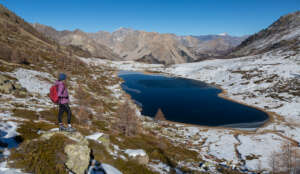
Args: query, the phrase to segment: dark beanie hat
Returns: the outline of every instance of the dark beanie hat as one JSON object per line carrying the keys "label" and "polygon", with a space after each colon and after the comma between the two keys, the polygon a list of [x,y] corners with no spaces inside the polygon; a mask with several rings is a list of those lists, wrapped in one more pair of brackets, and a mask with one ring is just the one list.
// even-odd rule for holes
{"label": "dark beanie hat", "polygon": [[59,80],[61,81],[66,79],[66,75],[64,73],[60,73],[59,76]]}

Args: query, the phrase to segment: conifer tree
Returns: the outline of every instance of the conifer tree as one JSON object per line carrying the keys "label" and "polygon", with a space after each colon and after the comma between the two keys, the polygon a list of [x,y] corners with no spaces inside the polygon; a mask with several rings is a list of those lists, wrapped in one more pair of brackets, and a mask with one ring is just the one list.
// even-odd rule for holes
{"label": "conifer tree", "polygon": [[161,109],[159,108],[154,118],[154,120],[159,121],[165,121],[166,119]]}

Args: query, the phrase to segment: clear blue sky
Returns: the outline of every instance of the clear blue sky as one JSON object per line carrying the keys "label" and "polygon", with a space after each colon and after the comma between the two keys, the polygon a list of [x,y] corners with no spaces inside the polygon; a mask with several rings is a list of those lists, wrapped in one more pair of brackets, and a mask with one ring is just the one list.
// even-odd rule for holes
{"label": "clear blue sky", "polygon": [[300,9],[300,0],[1,0],[0,2],[26,20],[30,22],[36,22],[52,26],[59,30],[67,29],[72,30],[78,28],[84,31],[91,32],[95,32],[100,30],[113,31],[121,27],[126,27],[140,30],[161,32],[162,33],[174,33],[180,35],[193,35],[216,34],[226,32],[232,35],[239,35],[252,34],[268,26],[283,15]]}

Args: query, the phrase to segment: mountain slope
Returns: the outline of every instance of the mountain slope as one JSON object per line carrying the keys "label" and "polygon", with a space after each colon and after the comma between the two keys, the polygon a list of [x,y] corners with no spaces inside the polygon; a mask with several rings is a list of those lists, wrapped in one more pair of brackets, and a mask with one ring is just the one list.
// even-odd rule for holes
{"label": "mountain slope", "polygon": [[[300,124],[300,79],[300,57],[298,11],[282,17],[268,28],[259,33],[249,37],[248,41],[243,44],[235,51],[242,51],[241,54],[256,54],[229,59],[220,59],[206,60],[199,62],[179,64],[166,67],[162,66],[137,63],[132,61],[122,62],[117,62],[111,61],[105,62],[95,59],[86,59],[86,61],[99,62],[98,66],[108,64],[112,67],[122,70],[154,72],[158,72],[174,76],[197,80],[218,86],[224,90],[219,96],[228,99],[260,109],[267,112],[270,117],[269,121],[262,126],[254,130],[245,130],[238,132],[228,129],[201,128],[189,131],[187,130],[187,139],[193,139],[192,131],[195,136],[200,136],[203,141],[199,145],[193,140],[191,148],[196,150],[198,147],[203,159],[209,158],[218,161],[228,161],[235,166],[235,170],[244,173],[253,170],[253,173],[269,173],[273,171],[280,171],[287,174],[289,170],[297,169],[300,163],[294,163],[288,168],[282,168],[279,164],[285,164],[285,161],[290,160],[294,157],[286,157],[288,147],[292,147],[292,153],[299,154]],[[243,126],[248,126],[252,124],[261,124],[261,122],[243,124]],[[183,141],[179,138],[173,138],[174,141]],[[298,161],[299,156],[295,155],[295,161]],[[175,127],[174,132],[178,131],[178,127]],[[253,48],[247,52],[249,48]]]}
{"label": "mountain slope", "polygon": [[242,36],[241,37],[231,36],[227,34],[221,33],[223,34],[215,35],[211,35],[191,36],[183,36],[179,37],[180,42],[187,47],[191,49],[194,54],[201,58],[214,57],[218,57],[222,58],[222,56],[226,53],[230,52],[233,48],[237,46],[244,40],[248,37],[248,35]]}
{"label": "mountain slope", "polygon": [[42,63],[43,59],[46,58],[50,59],[71,57],[72,55],[85,56],[89,56],[89,53],[76,46],[70,46],[66,47],[62,46],[52,39],[44,35],[37,31],[34,27],[0,4],[0,56],[2,59],[16,63],[30,64],[36,62]]}
{"label": "mountain slope", "polygon": [[79,30],[71,31],[66,30],[62,31],[58,31],[51,27],[36,23],[31,25],[35,28],[41,33],[54,40],[63,45],[68,46],[75,46],[81,48],[81,49],[89,52],[91,56],[99,58],[103,58],[110,59],[114,60],[119,59],[119,56],[113,53],[111,49],[99,43],[97,43],[92,39],[85,33]]}
{"label": "mountain slope", "polygon": [[146,62],[151,63],[157,63],[170,64],[188,62],[197,60],[196,56],[191,53],[186,47],[177,42],[175,35],[169,34],[159,34],[154,32],[150,32],[138,31],[126,28],[122,28],[110,34],[102,34],[104,32],[90,33],[91,38],[92,37],[98,42],[104,43],[111,47],[112,49],[122,57],[127,60],[134,60]]}
{"label": "mountain slope", "polygon": [[282,49],[293,50],[300,46],[300,11],[296,11],[298,12],[291,13],[281,17],[271,25],[268,28],[264,29],[248,38],[245,40],[229,54],[231,57],[235,57],[249,55],[253,55],[270,51],[278,48]]}
{"label": "mountain slope", "polygon": [[[92,63],[84,63],[88,58],[80,58],[70,50],[74,47],[62,46],[38,32],[29,24],[4,7],[0,5],[0,113],[0,174],[18,173],[26,173],[42,174],[47,173],[63,174],[72,173],[82,174],[85,172],[75,172],[75,169],[86,170],[83,161],[87,164],[92,157],[104,164],[103,166],[107,173],[113,172],[117,174],[148,173],[148,174],[163,173],[165,168],[172,172],[178,171],[182,168],[190,173],[194,173],[194,166],[198,165],[200,160],[197,156],[197,152],[183,148],[183,143],[177,145],[165,138],[154,136],[142,122],[144,118],[140,116],[140,112],[127,95],[121,88],[121,80],[117,75],[117,71],[107,66],[97,66]],[[57,74],[62,72],[66,73],[68,78],[66,82],[70,96],[72,113],[72,126],[76,128],[78,133],[62,135],[58,130],[57,119],[57,105],[53,104],[48,96],[50,87],[54,84],[57,78]],[[155,125],[154,120],[147,120],[147,125]],[[137,156],[136,152],[143,152]],[[75,48],[79,53],[79,47]],[[94,58],[100,61],[105,60]],[[164,168],[160,169],[161,164]]]}
{"label": "mountain slope", "polygon": [[220,56],[226,53],[234,47],[241,43],[241,41],[245,39],[245,37],[233,37],[226,35],[222,35],[196,36],[179,36],[172,34],[162,34],[154,32],[149,32],[134,30],[126,28],[121,28],[111,33],[102,31],[88,34],[98,42],[106,45],[113,49],[114,51],[127,60],[136,60],[151,63],[157,63],[172,64],[197,61],[213,57]]}
{"label": "mountain slope", "polygon": [[[104,45],[112,50],[124,60],[133,60],[151,63],[173,64],[198,61],[212,57],[222,56],[240,43],[246,37],[234,37],[226,35],[212,35],[195,37],[197,36],[177,36],[173,34],[162,34],[155,32],[149,32],[141,31],[125,28],[121,28],[111,33],[103,31],[101,31],[94,33],[85,33],[79,30],[71,31],[57,31],[51,27],[40,24],[32,24],[36,29],[42,33],[64,45],[79,45],[83,48],[90,51],[95,56],[100,48],[105,48]],[[117,56],[110,55],[111,59]],[[104,49],[106,53],[110,52],[106,49]]]}
{"label": "mountain slope", "polygon": [[[55,50],[58,46],[55,42],[45,37],[22,19],[4,7],[4,6],[0,5],[0,57],[8,61],[14,61],[19,64],[19,61],[23,61],[29,63],[34,59],[38,59],[38,56],[49,54],[55,57],[60,55],[58,54],[64,54],[63,52],[59,53],[51,53],[50,54],[51,50]],[[20,59],[18,60],[12,60],[16,58]]]}

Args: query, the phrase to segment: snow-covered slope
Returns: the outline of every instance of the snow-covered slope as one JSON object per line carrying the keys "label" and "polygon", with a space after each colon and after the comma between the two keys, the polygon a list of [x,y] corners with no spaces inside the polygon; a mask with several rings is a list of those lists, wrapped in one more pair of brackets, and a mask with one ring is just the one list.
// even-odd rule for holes
{"label": "snow-covered slope", "polygon": [[300,107],[290,107],[295,106],[300,102],[299,89],[300,79],[296,78],[296,74],[300,74],[300,55],[295,52],[288,52],[284,53],[280,52],[270,52],[265,54],[226,60],[214,60],[195,63],[175,65],[165,70],[165,72],[188,78],[195,79],[216,84],[226,91],[226,96],[237,101],[275,112],[288,118],[293,120],[300,116]]}
{"label": "snow-covered slope", "polygon": [[166,68],[162,66],[129,62],[100,61],[95,59],[89,59],[85,61],[93,62],[98,65],[105,64],[121,70],[142,71],[153,71],[171,75],[203,81],[221,87],[224,91],[221,96],[248,105],[267,111],[271,117],[270,122],[264,126],[255,130],[241,130],[199,127],[189,127],[178,124],[173,127],[168,127],[156,133],[161,134],[175,142],[189,144],[189,148],[198,151],[201,157],[212,164],[216,164],[220,160],[225,160],[228,164],[241,167],[245,167],[251,170],[271,170],[270,161],[274,152],[280,151],[281,146],[287,143],[295,144],[300,141],[300,81],[299,77],[300,71],[300,50],[295,51],[274,51],[254,56],[250,56],[224,60],[209,60],[195,63],[177,64]]}
{"label": "snow-covered slope", "polygon": [[291,13],[281,17],[271,25],[268,28],[264,29],[257,33],[249,37],[245,40],[237,47],[233,51],[230,56],[238,57],[248,55],[253,55],[267,52],[273,50],[294,50],[300,47],[300,11],[295,11],[297,12]]}
{"label": "snow-covered slope", "polygon": [[[300,122],[300,107],[298,107],[300,103],[300,80],[295,75],[300,73],[300,54],[297,52],[271,52],[260,55],[227,60],[214,60],[195,63],[176,65],[166,69],[165,72],[179,76],[203,81],[215,84],[219,86],[226,91],[222,96],[233,100],[271,112],[270,115],[272,121],[268,126],[257,129],[257,135],[243,135],[238,137],[240,142],[237,146],[237,150],[241,155],[244,160],[246,156],[252,154],[259,156],[258,159],[246,160],[245,165],[250,169],[257,169],[258,165],[263,169],[270,169],[269,162],[273,151],[280,151],[280,144],[288,139],[283,139],[289,137],[296,141],[300,140],[299,134],[300,130],[298,126]],[[225,159],[231,159],[228,154],[223,155]],[[218,141],[225,142],[221,137],[215,144],[218,144]],[[274,133],[265,134],[268,130]],[[227,138],[228,143],[233,138]],[[228,150],[229,145],[223,147]],[[215,154],[216,158],[221,155]],[[213,153],[217,153],[216,148]],[[281,135],[278,138],[277,134]]]}

